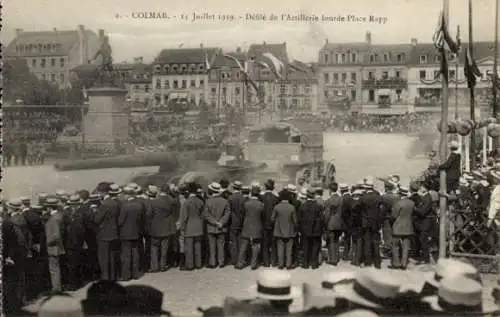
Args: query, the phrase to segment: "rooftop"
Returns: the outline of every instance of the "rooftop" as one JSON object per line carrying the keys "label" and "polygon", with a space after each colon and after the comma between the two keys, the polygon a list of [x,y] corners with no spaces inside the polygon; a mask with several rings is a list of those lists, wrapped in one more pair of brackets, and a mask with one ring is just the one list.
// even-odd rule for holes
{"label": "rooftop", "polygon": [[205,63],[206,57],[207,55],[210,63],[216,55],[215,54],[218,50],[217,48],[186,48],[168,49],[164,49],[160,52],[156,58],[154,63],[165,64],[194,64]]}

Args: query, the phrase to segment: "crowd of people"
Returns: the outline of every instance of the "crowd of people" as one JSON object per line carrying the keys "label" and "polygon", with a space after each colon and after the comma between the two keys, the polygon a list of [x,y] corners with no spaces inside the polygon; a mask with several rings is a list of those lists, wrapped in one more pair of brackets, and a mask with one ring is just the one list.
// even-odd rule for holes
{"label": "crowd of people", "polygon": [[335,116],[328,119],[324,119],[323,125],[326,130],[342,132],[360,132],[383,133],[410,133],[421,132],[426,126],[431,118],[432,115],[420,113],[408,113],[401,116],[377,116],[360,113]]}

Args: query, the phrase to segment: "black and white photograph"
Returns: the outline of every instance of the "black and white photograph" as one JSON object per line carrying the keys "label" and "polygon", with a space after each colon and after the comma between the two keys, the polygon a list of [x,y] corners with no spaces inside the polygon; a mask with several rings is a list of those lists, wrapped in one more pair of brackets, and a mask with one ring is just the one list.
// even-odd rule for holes
{"label": "black and white photograph", "polygon": [[500,316],[500,89],[498,36],[500,0],[292,0],[288,1],[158,0],[6,0],[2,2],[1,133],[1,316],[79,317],[92,316],[254,317],[301,316],[383,317],[388,316]]}

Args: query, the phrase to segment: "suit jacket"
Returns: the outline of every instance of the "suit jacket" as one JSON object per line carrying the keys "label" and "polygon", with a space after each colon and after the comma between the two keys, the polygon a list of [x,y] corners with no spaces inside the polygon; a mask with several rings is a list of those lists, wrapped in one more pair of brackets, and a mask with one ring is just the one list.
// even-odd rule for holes
{"label": "suit jacket", "polygon": [[399,200],[401,198],[395,193],[391,192],[387,192],[382,195],[381,206],[381,216],[385,219],[390,219],[392,218],[391,213],[392,215],[392,208],[395,202]]}
{"label": "suit jacket", "polygon": [[64,211],[64,223],[65,227],[64,244],[66,250],[76,250],[83,249],[83,243],[85,239],[85,226],[84,221],[83,214],[78,211],[75,207],[70,207]]}
{"label": "suit jacket", "polygon": [[119,236],[121,240],[137,240],[143,235],[145,226],[146,208],[144,202],[139,199],[134,198],[130,198],[123,203],[122,203],[118,219]]}
{"label": "suit jacket", "polygon": [[265,193],[261,195],[261,199],[264,204],[264,225],[266,230],[272,230],[273,228],[272,216],[274,208],[279,202],[279,198],[272,192],[270,191],[266,191]]}
{"label": "suit jacket", "polygon": [[[221,196],[213,196],[206,201],[203,216],[207,223],[207,233],[211,234],[215,234],[227,232],[227,225],[229,221],[230,217],[230,213],[229,204],[227,200]],[[218,222],[222,225],[222,229],[217,226]]]}
{"label": "suit jacket", "polygon": [[393,235],[398,236],[408,236],[414,234],[413,219],[413,213],[415,209],[415,203],[411,200],[407,198],[403,198],[395,203],[392,210],[392,218],[395,220],[392,227],[393,231]]}
{"label": "suit jacket", "polygon": [[308,199],[301,205],[299,214],[301,218],[299,219],[300,229],[301,233],[305,236],[310,237],[322,237],[324,227],[325,227],[323,215],[323,210],[320,204],[314,199]]}
{"label": "suit jacket", "polygon": [[148,228],[149,226],[148,234],[153,237],[162,238],[170,236],[176,234],[176,228],[175,224],[177,220],[176,214],[176,210],[177,206],[175,200],[169,195],[161,194],[155,199],[150,200],[150,210],[148,222]]}
{"label": "suit jacket", "polygon": [[296,231],[298,224],[298,219],[296,211],[294,206],[287,201],[282,201],[277,205],[276,205],[273,211],[272,220],[274,223],[274,231],[273,236],[281,238],[291,238],[296,236]]}
{"label": "suit jacket", "polygon": [[258,239],[262,238],[263,224],[264,207],[264,203],[260,201],[257,198],[253,197],[247,200],[244,205],[243,225],[241,235],[243,238],[252,239]]}
{"label": "suit jacket", "polygon": [[42,214],[31,209],[30,209],[26,211],[25,210],[24,214],[28,228],[32,235],[32,243],[35,244],[40,244],[41,239],[41,235],[43,234],[44,229],[44,225],[42,221]]}
{"label": "suit jacket", "polygon": [[33,244],[32,241],[32,233],[28,225],[28,223],[24,213],[15,213],[17,214],[11,216],[11,220],[14,225],[16,228],[18,230],[23,234],[25,243],[25,247],[24,252],[27,254],[29,250],[31,250]]}
{"label": "suit jacket", "polygon": [[336,193],[333,193],[330,197],[325,204],[325,211],[324,209],[325,217],[326,229],[329,231],[340,230],[344,230],[343,221],[342,209],[343,201],[343,197]]}
{"label": "suit jacket", "polygon": [[48,256],[60,256],[65,254],[64,242],[63,239],[65,234],[64,221],[64,217],[63,212],[57,211],[50,215],[45,225],[47,252]]}
{"label": "suit jacket", "polygon": [[449,156],[446,162],[439,166],[440,171],[441,170],[446,170],[446,178],[449,180],[455,181],[459,179],[461,174],[460,169],[461,161],[461,157],[460,153],[452,152]]}
{"label": "suit jacket", "polygon": [[243,223],[243,217],[245,197],[239,191],[233,193],[228,199],[231,215],[230,220],[230,224],[231,230],[239,231],[242,227]]}
{"label": "suit jacket", "polygon": [[344,230],[349,231],[351,230],[352,226],[352,205],[353,205],[352,201],[352,197],[350,193],[346,193],[342,195],[342,214],[343,226]]}
{"label": "suit jacket", "polygon": [[369,228],[375,230],[380,230],[383,220],[383,216],[380,211],[380,207],[382,199],[379,193],[375,191],[368,191],[360,197],[360,201],[362,209],[362,228]]}
{"label": "suit jacket", "polygon": [[182,231],[185,237],[196,237],[203,236],[204,230],[202,215],[204,207],[204,202],[199,198],[195,195],[190,195],[185,201],[181,208],[180,217],[181,233]]}
{"label": "suit jacket", "polygon": [[9,217],[4,218],[1,224],[2,228],[3,248],[2,247],[3,257],[3,261],[9,257],[14,261],[15,265],[24,262],[25,256],[25,240],[24,236],[20,230],[16,228]]}
{"label": "suit jacket", "polygon": [[93,221],[96,225],[97,229],[97,241],[112,241],[118,239],[118,218],[120,211],[120,204],[117,199],[109,197],[103,200],[97,211],[93,216]]}

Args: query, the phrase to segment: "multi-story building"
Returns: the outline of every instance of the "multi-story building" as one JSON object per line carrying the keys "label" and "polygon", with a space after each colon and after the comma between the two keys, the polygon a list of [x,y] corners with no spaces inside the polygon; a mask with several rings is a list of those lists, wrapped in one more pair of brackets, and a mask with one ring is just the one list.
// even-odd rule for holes
{"label": "multi-story building", "polygon": [[153,63],[152,89],[153,93],[153,109],[167,109],[181,105],[184,107],[194,107],[199,105],[201,101],[207,102],[208,91],[209,87],[208,80],[208,70],[215,57],[219,49],[213,48],[203,48],[201,45],[200,48],[163,49]]}
{"label": "multi-story building", "polygon": [[241,49],[237,49],[236,52],[223,53],[220,49],[216,54],[210,70],[208,80],[209,86],[208,103],[212,109],[216,109],[221,110],[228,106],[241,110],[245,102],[245,91],[246,87],[243,73],[235,60],[226,57],[223,55],[228,55],[237,59],[241,65],[245,65],[246,53],[242,52]]}
{"label": "multi-story building", "polygon": [[79,25],[76,30],[66,30],[38,31],[30,32],[17,29],[15,39],[7,46],[4,56],[5,59],[24,59],[32,71],[39,79],[48,81],[58,85],[62,88],[68,86],[70,75],[70,71],[76,66],[86,63],[93,58],[100,46],[100,38],[104,37],[104,30],[99,30],[99,35],[92,31],[85,29],[84,25]]}
{"label": "multi-story building", "polygon": [[[435,111],[440,109],[442,93],[440,78],[440,70],[441,56],[432,43],[418,43],[416,39],[411,39],[412,51],[409,64],[408,76],[410,96],[417,110],[424,110]],[[474,58],[483,76],[477,83],[475,90],[476,98],[476,102],[478,106],[487,106],[488,102],[488,96],[491,86],[491,82],[488,73],[493,71],[494,47],[494,42],[476,42],[474,45]],[[464,52],[467,47],[467,43],[462,43],[463,51],[459,56],[458,60],[449,58],[449,99],[450,105],[454,105],[456,101],[459,108],[467,108],[470,103],[470,97],[464,72],[465,54]]]}
{"label": "multi-story building", "polygon": [[135,58],[133,63],[119,63],[113,65],[113,69],[120,74],[126,89],[128,90],[127,99],[130,104],[132,111],[145,111],[149,110],[152,104],[152,65],[143,63],[143,57]]}
{"label": "multi-story building", "polygon": [[297,112],[301,113],[308,112],[315,112],[318,110],[317,105],[317,80],[313,68],[303,63],[294,60],[286,70],[286,81],[284,86],[278,82],[275,86],[275,90],[277,90],[277,98],[274,99],[281,102],[274,108],[292,112]]}

